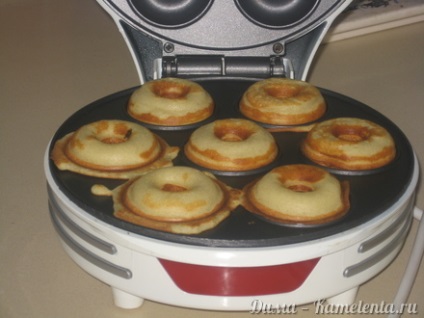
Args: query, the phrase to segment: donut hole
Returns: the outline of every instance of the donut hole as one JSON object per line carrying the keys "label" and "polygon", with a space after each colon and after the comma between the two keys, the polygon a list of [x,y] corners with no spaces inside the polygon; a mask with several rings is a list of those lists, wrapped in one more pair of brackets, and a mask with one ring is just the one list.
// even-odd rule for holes
{"label": "donut hole", "polygon": [[279,99],[284,99],[289,98],[295,96],[299,94],[302,88],[302,87],[298,86],[288,85],[278,85],[280,86],[275,85],[271,85],[264,88],[266,94],[272,97]]}
{"label": "donut hole", "polygon": [[239,142],[243,141],[247,139],[251,136],[253,132],[251,130],[241,127],[220,127],[216,129],[215,130],[215,136],[219,139],[223,141],[232,142]]}
{"label": "donut hole", "polygon": [[108,144],[119,144],[127,141],[130,137],[132,133],[132,129],[128,129],[125,133],[117,134],[119,135],[113,134],[102,136],[101,135],[98,139],[103,143]]}
{"label": "donut hole", "polygon": [[310,186],[303,184],[295,184],[287,186],[287,188],[295,192],[312,192],[314,189]]}
{"label": "donut hole", "polygon": [[179,185],[167,183],[162,186],[161,190],[168,192],[182,192],[187,191],[187,188],[184,187]]}
{"label": "donut hole", "polygon": [[99,140],[102,142],[108,144],[117,144],[125,142],[125,139],[120,137],[110,136],[112,137],[106,137]]}
{"label": "donut hole", "polygon": [[364,127],[356,126],[337,126],[333,128],[332,133],[335,137],[341,140],[351,142],[359,142],[367,140],[370,136],[370,132],[368,128]]}
{"label": "donut hole", "polygon": [[179,83],[162,81],[164,82],[158,82],[153,85],[152,90],[155,95],[162,98],[175,99],[182,99],[186,97],[190,91],[190,87]]}

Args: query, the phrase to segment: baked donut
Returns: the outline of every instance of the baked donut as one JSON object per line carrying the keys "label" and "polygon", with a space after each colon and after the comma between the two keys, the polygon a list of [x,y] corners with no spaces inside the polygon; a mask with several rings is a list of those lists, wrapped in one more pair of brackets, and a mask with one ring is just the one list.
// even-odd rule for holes
{"label": "baked donut", "polygon": [[179,149],[175,147],[170,147],[167,143],[144,127],[131,122],[119,120],[101,120],[83,126],[74,132],[67,134],[56,142],[52,151],[51,158],[60,170],[68,170],[82,174],[100,177],[124,179],[160,167],[170,165],[177,154]]}
{"label": "baked donut", "polygon": [[327,120],[318,124],[308,133],[306,138],[301,145],[301,149],[305,156],[311,160],[323,166],[346,170],[366,170],[378,168],[388,164],[395,158],[396,154],[395,142],[387,130],[379,125],[368,120],[346,117],[348,118],[338,118]]}
{"label": "baked donut", "polygon": [[[130,180],[126,183],[111,191],[114,202],[114,213],[116,217],[135,224],[163,231],[182,234],[196,234],[214,227],[227,217],[240,203],[241,190],[232,189],[216,179],[212,174],[202,172],[194,168],[178,166],[174,166],[155,170]],[[93,193],[103,195],[109,193],[97,185],[92,189]]]}
{"label": "baked donut", "polygon": [[321,117],[326,112],[326,104],[324,99],[319,90],[314,86],[306,82],[285,78],[269,78],[255,83],[249,87],[242,97],[239,107],[242,114],[251,119],[260,122],[273,125],[299,125],[311,122]]}
{"label": "baked donut", "polygon": [[297,164],[283,166],[277,167],[266,174],[260,179],[249,184],[243,189],[245,195],[244,196],[243,206],[249,211],[260,215],[272,221],[290,224],[320,224],[332,221],[344,215],[349,210],[349,186],[347,182],[341,182],[325,170],[314,166]]}
{"label": "baked donut", "polygon": [[227,171],[244,171],[259,168],[271,163],[277,156],[278,152],[278,148],[273,136],[262,127],[251,121],[244,119],[231,118],[227,119],[218,120],[200,127],[193,132],[190,137],[184,148],[186,157],[197,165],[214,170]]}
{"label": "baked donut", "polygon": [[212,115],[214,108],[214,103],[211,96],[203,87],[196,83],[185,79],[173,78],[165,78],[147,82],[132,93],[128,105],[128,112],[130,116],[142,122],[150,124],[166,126],[175,126],[186,125],[196,123],[206,119]]}

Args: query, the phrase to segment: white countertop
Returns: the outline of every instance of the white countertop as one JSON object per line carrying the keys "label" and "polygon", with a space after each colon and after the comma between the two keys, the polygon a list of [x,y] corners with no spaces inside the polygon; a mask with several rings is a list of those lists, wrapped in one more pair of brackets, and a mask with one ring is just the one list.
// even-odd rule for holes
{"label": "white countertop", "polygon": [[[48,212],[46,186],[43,169],[43,155],[49,140],[62,122],[78,109],[97,99],[123,89],[138,85],[137,75],[129,51],[113,22],[95,1],[36,0],[0,0],[0,147],[1,151],[0,220],[0,317],[91,317],[246,317],[250,317],[249,312],[237,313],[201,311],[169,306],[148,301],[139,309],[125,310],[114,307],[110,288],[82,271],[65,253],[51,224]],[[423,129],[424,111],[424,22],[332,43],[321,46],[313,64],[308,80],[314,84],[352,97],[376,109],[394,121],[404,131],[421,161],[424,157]],[[406,244],[396,260],[382,273],[361,287],[357,300],[368,303],[391,302],[404,270],[415,234],[417,222],[415,220]],[[424,316],[424,269],[423,264],[408,303],[417,303],[421,314],[410,317]],[[424,208],[424,190],[420,181],[416,203],[420,208]],[[310,310],[299,312],[295,317],[314,317],[314,306],[310,305]]]}

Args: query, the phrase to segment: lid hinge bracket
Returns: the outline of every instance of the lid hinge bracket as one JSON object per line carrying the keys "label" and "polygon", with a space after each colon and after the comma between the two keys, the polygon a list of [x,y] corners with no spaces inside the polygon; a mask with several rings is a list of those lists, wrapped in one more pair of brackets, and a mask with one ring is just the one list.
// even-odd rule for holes
{"label": "lid hinge bracket", "polygon": [[228,57],[221,55],[212,56],[190,55],[179,55],[177,56],[167,56],[162,58],[162,63],[160,63],[162,77],[242,77],[257,78],[280,77],[294,78],[294,73],[291,61],[281,56],[259,57]]}

